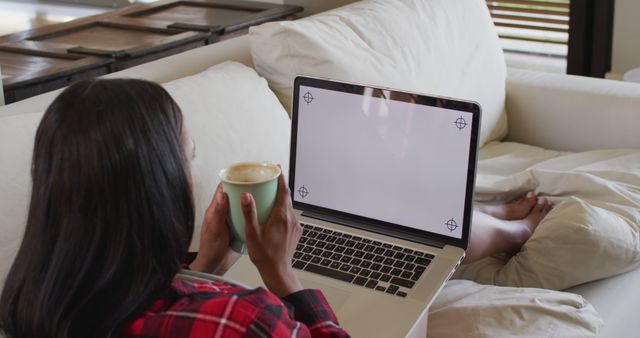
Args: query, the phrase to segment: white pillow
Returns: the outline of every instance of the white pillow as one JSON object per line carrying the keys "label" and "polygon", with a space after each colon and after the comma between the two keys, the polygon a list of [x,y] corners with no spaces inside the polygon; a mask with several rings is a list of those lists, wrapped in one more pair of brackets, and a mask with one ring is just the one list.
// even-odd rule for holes
{"label": "white pillow", "polygon": [[244,161],[267,161],[281,164],[286,176],[289,160],[290,118],[268,86],[267,82],[252,69],[237,62],[225,62],[212,67],[201,73],[169,82],[163,85],[183,111],[186,125],[196,145],[196,157],[192,164],[192,174],[195,182],[196,224],[191,250],[197,250],[199,243],[199,233],[203,215],[210,202],[218,181],[218,171],[235,162]]}
{"label": "white pillow", "polygon": [[476,183],[476,194],[479,199],[504,195],[508,199],[527,191],[534,190],[540,195],[550,197],[557,205],[543,220],[518,254],[507,260],[502,257],[490,257],[461,267],[455,274],[456,278],[469,279],[485,284],[534,287],[560,290],[591,281],[608,277],[632,270],[640,265],[640,150],[604,150],[570,154],[546,151],[540,148],[513,143],[491,143],[480,151],[479,171]]}
{"label": "white pillow", "polygon": [[508,129],[504,110],[506,71],[504,56],[485,2],[481,0],[371,0],[356,3],[300,20],[269,23],[249,29],[252,57],[257,71],[268,80],[284,106],[290,111],[293,79],[297,75],[316,76],[478,101],[482,107],[482,118],[480,144],[503,137]]}
{"label": "white pillow", "polygon": [[11,266],[22,240],[26,221],[30,196],[31,180],[30,170],[35,136],[36,131],[43,114],[42,112],[34,113],[11,115],[0,118],[0,260],[0,291],[4,283],[4,279]]}
{"label": "white pillow", "polygon": [[481,285],[468,281],[449,281],[429,309],[427,338],[453,337],[478,338],[509,337],[585,338],[597,336],[603,325],[603,321],[592,305],[579,295],[542,289],[503,287]]}

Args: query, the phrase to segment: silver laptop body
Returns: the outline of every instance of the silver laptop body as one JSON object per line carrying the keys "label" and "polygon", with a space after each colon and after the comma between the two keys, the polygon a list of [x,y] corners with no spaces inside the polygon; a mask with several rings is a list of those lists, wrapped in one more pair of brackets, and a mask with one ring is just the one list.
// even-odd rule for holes
{"label": "silver laptop body", "polygon": [[[424,337],[428,307],[464,257],[470,232],[480,111],[478,103],[448,98],[431,96],[365,85],[299,76],[294,83],[289,181],[293,202],[304,232],[292,263],[305,287],[322,290],[342,326],[354,337]],[[259,275],[245,255],[225,276],[250,285],[262,285]]]}

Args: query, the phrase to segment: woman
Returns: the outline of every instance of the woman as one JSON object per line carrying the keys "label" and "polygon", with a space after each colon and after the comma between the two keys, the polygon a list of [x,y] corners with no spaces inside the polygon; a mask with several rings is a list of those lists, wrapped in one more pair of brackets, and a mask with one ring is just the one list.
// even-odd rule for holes
{"label": "woman", "polygon": [[[301,230],[293,211],[288,187],[280,175],[277,203],[266,225],[258,224],[253,197],[245,193],[242,197],[248,252],[269,291],[262,289],[248,290],[229,283],[214,281],[190,281],[176,277],[186,256],[194,225],[193,205],[189,163],[194,154],[194,145],[183,127],[181,111],[163,88],[151,82],[119,79],[77,82],[57,97],[45,113],[36,134],[32,167],[33,188],[24,239],[6,280],[0,301],[0,329],[11,338],[38,337],[192,337],[347,336],[320,291],[303,289],[290,264]],[[503,206],[485,206],[477,213],[467,262],[501,252],[516,252],[551,208],[550,202],[530,194],[517,201]],[[222,275],[239,258],[230,248],[230,234],[225,222],[228,206],[228,199],[219,186],[205,215],[201,231],[200,250],[190,270]]]}
{"label": "woman", "polygon": [[[194,209],[189,169],[194,147],[183,127],[181,111],[163,88],[147,81],[118,79],[113,80],[81,81],[71,86],[56,98],[45,113],[36,134],[32,167],[32,193],[24,239],[6,280],[0,301],[0,327],[8,337],[184,337],[347,336],[320,291],[303,289],[290,264],[301,230],[293,212],[287,186],[280,176],[278,202],[267,224],[258,226],[254,202],[250,194],[242,197],[247,225],[247,244],[250,258],[258,269],[269,291],[262,289],[249,290],[224,282],[192,282],[175,278],[185,258],[194,227]],[[224,221],[228,202],[219,187],[202,225],[201,250],[191,267],[195,271],[222,273],[238,258],[229,248],[230,236]]]}

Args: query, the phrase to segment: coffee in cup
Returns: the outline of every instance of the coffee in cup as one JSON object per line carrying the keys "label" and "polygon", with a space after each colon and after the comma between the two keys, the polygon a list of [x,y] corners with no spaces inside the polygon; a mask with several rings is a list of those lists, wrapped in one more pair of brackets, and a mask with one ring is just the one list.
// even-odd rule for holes
{"label": "coffee in cup", "polygon": [[258,222],[262,224],[266,223],[276,202],[278,183],[277,179],[282,170],[277,165],[265,162],[243,162],[234,164],[220,171],[219,177],[222,182],[224,192],[227,194],[229,203],[229,214],[228,221],[232,234],[234,238],[231,244],[232,249],[237,252],[242,253],[246,252],[245,235],[245,221],[241,203],[241,194],[246,192],[253,196],[257,210]]}

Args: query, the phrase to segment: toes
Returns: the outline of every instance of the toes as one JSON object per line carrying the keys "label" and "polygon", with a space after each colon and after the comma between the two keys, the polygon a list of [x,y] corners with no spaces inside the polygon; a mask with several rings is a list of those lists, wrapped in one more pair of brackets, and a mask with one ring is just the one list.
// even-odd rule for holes
{"label": "toes", "polygon": [[533,213],[542,213],[547,203],[545,198],[540,198],[537,202],[533,207],[531,211]]}
{"label": "toes", "polygon": [[550,201],[548,199],[546,204],[545,204],[542,212],[545,214],[549,213],[553,207],[555,205]]}
{"label": "toes", "polygon": [[530,208],[532,208],[536,203],[538,199],[535,193],[531,192],[530,192],[526,194],[524,201],[528,206]]}
{"label": "toes", "polygon": [[533,198],[535,198],[535,193],[532,191],[530,191],[525,194],[520,195],[509,202],[507,203],[512,203],[516,204],[524,202]]}
{"label": "toes", "polygon": [[553,207],[553,203],[547,198],[543,197],[539,198],[536,207],[537,212],[544,214],[548,213],[551,209]]}

